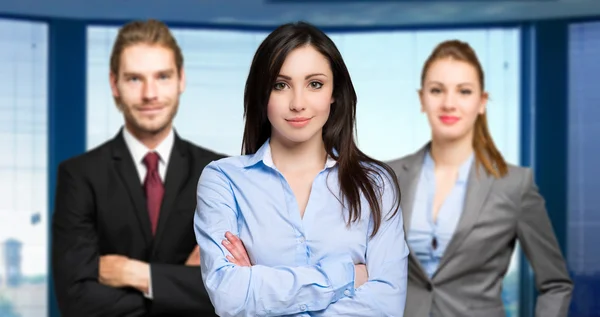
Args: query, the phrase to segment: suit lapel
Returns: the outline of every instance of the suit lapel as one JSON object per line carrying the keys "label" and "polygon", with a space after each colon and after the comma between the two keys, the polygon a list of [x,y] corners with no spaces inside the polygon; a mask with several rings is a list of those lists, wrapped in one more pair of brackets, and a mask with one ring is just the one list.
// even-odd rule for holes
{"label": "suit lapel", "polygon": [[112,155],[115,168],[128,191],[128,194],[133,204],[137,218],[142,229],[143,235],[147,243],[151,241],[152,237],[151,232],[151,226],[142,185],[131,155],[124,141],[122,131],[112,140]]}
{"label": "suit lapel", "polygon": [[[408,237],[413,211],[415,198],[425,155],[425,154],[429,146],[429,143],[411,156],[407,158],[402,167],[404,171],[405,178],[398,179],[400,183],[405,182],[404,191],[402,194],[403,217],[405,236]],[[419,276],[425,281],[428,281],[429,279],[415,253],[411,251],[409,254],[409,258],[413,265],[417,267]]]}
{"label": "suit lapel", "polygon": [[438,267],[434,276],[438,274],[449,261],[453,255],[470,232],[477,221],[478,217],[491,189],[494,180],[493,176],[488,175],[484,169],[480,167],[477,174],[477,165],[474,161],[469,173],[468,186],[463,210],[455,231],[441,259]]}
{"label": "suit lapel", "polygon": [[[165,192],[161,206],[155,240],[160,242],[168,225],[168,220],[174,209],[177,199],[176,199],[183,186],[187,181],[190,174],[189,169],[190,165],[189,158],[187,154],[187,144],[175,134],[175,140],[167,168],[165,183],[164,182]],[[157,243],[155,243],[155,251]]]}
{"label": "suit lapel", "polygon": [[402,167],[405,174],[405,178],[398,181],[405,182],[407,186],[403,186],[405,190],[402,194],[404,227],[406,232],[409,230],[413,211],[415,197],[418,185],[423,163],[426,147],[425,147],[420,150],[408,158],[407,158]]}

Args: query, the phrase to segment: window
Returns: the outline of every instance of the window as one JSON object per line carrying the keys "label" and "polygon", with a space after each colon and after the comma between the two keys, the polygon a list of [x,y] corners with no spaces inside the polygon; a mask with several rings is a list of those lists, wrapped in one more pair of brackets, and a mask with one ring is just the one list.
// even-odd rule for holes
{"label": "window", "polygon": [[45,316],[47,308],[47,218],[48,210],[47,185],[47,24],[0,19],[0,73],[7,79],[0,87],[0,147],[6,150],[0,157],[0,191],[3,197],[0,202],[0,273],[0,315],[12,316],[9,311],[22,317],[33,316]]}
{"label": "window", "polygon": [[600,298],[600,254],[597,250],[597,244],[600,239],[600,213],[598,213],[600,202],[600,168],[596,161],[600,153],[600,144],[596,138],[600,133],[600,123],[596,120],[600,114],[600,97],[597,92],[597,83],[600,79],[600,64],[597,59],[600,54],[600,22],[572,24],[569,29],[569,75],[568,170],[568,187],[567,204],[568,208],[567,251],[568,266],[575,283],[570,316],[575,317],[582,317],[596,315],[600,312],[600,304],[597,299]]}
{"label": "window", "polygon": [[[520,63],[519,30],[512,28],[440,31],[336,33],[330,34],[346,61],[358,96],[357,124],[359,146],[367,153],[381,160],[392,160],[416,151],[429,139],[430,135],[426,119],[421,113],[417,92],[420,85],[421,67],[435,45],[444,40],[457,38],[469,42],[478,54],[486,75],[486,86],[491,98],[488,107],[488,119],[491,132],[499,149],[510,163],[520,164]],[[244,86],[253,54],[267,34],[253,32],[177,29],[174,33],[183,50],[188,86],[181,99],[180,112],[174,121],[179,134],[199,145],[230,155],[240,154],[243,129],[243,100]],[[106,27],[89,27],[88,32],[88,148],[92,148],[114,136],[122,123],[122,116],[115,108],[108,83],[107,72],[111,47],[118,28]],[[518,256],[514,256],[506,278],[504,296],[509,316],[517,316],[519,292]]]}

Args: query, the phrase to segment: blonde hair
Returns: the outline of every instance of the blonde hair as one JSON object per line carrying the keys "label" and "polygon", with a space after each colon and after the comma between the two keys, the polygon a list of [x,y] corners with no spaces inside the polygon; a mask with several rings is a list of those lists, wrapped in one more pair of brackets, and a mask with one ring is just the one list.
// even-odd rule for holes
{"label": "blonde hair", "polygon": [[[505,176],[508,172],[508,166],[502,155],[496,147],[489,131],[486,113],[482,113],[477,117],[474,128],[473,144],[476,160],[476,164],[478,167],[482,165],[487,173],[497,178]],[[456,40],[450,40],[438,44],[426,61],[423,68],[421,76],[421,85],[423,85],[428,70],[435,61],[443,59],[451,59],[468,63],[476,69],[482,92],[484,91],[484,73],[480,63],[475,52],[467,43]]]}
{"label": "blonde hair", "polygon": [[121,56],[124,50],[129,47],[138,44],[159,45],[172,50],[174,55],[178,74],[181,75],[184,59],[180,47],[167,26],[163,22],[152,19],[145,21],[135,21],[125,24],[119,31],[113,46],[110,59],[110,72],[117,76],[120,68]]}

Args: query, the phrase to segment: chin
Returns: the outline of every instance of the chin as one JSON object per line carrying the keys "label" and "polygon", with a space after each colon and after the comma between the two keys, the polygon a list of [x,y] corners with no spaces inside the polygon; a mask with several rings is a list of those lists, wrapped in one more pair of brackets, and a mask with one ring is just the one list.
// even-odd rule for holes
{"label": "chin", "polygon": [[316,135],[316,133],[308,133],[308,131],[290,131],[289,133],[281,134],[279,134],[279,138],[283,140],[284,142],[289,143],[297,144],[304,143],[310,141],[314,139]]}
{"label": "chin", "polygon": [[137,128],[145,133],[154,134],[158,133],[162,131],[167,127],[167,123],[162,124],[154,123],[143,123],[138,125],[137,124]]}
{"label": "chin", "polygon": [[437,140],[439,141],[446,142],[454,142],[463,139],[466,135],[467,134],[457,132],[453,132],[453,133],[446,131],[442,131],[444,132],[439,132],[434,135]]}
{"label": "chin", "polygon": [[295,135],[285,135],[284,134],[283,139],[288,142],[297,144],[306,142],[310,140],[311,139],[306,137]]}

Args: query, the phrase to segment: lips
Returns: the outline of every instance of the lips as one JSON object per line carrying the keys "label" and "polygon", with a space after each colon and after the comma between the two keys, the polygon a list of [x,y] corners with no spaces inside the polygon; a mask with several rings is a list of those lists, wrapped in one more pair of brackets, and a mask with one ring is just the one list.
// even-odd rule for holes
{"label": "lips", "polygon": [[298,128],[306,126],[310,121],[313,118],[299,117],[294,117],[296,118],[286,119],[286,120],[288,123],[294,127]]}
{"label": "lips", "polygon": [[310,118],[300,117],[296,117],[298,118],[286,119],[288,122],[304,122],[310,120]]}
{"label": "lips", "polygon": [[138,108],[138,111],[143,114],[152,115],[160,113],[164,108],[165,107],[149,107],[145,108]]}
{"label": "lips", "polygon": [[439,117],[441,122],[445,124],[446,124],[450,125],[455,123],[459,121],[460,119],[461,118],[454,116],[444,115]]}

